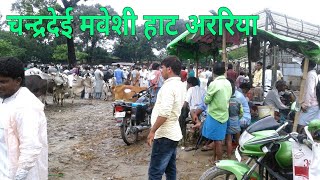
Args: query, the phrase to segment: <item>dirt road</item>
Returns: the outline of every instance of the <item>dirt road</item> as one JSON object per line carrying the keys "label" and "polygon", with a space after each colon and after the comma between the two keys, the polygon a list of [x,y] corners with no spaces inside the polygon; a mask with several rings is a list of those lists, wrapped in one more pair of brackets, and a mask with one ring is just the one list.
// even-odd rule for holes
{"label": "dirt road", "polygon": [[[87,180],[123,179],[134,180],[142,180],[147,179],[147,175],[150,158],[151,149],[146,144],[147,131],[139,135],[139,141],[136,145],[127,146],[120,137],[120,132],[113,119],[111,102],[94,100],[92,104],[86,100],[77,100],[71,105],[71,101],[67,99],[64,107],[50,104],[45,111],[48,121],[49,162],[49,179]],[[204,152],[198,151],[195,156],[192,156],[193,152],[185,152],[179,147],[177,158],[177,163],[178,179],[184,180],[191,179],[198,179],[205,170],[209,168],[207,164],[212,152]]]}

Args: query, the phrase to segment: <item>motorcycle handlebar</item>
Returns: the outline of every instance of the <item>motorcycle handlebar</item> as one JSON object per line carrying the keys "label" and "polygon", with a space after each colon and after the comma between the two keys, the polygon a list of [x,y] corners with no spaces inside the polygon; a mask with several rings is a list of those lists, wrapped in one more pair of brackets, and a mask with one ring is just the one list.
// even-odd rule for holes
{"label": "motorcycle handlebar", "polygon": [[133,95],[132,98],[140,97],[139,96],[140,94],[144,92],[148,92],[149,94],[150,89],[154,87],[156,85],[153,85],[151,86],[145,90],[142,91]]}
{"label": "motorcycle handlebar", "polygon": [[282,125],[277,129],[276,128],[276,132],[279,132],[286,127],[286,126],[290,123],[286,122]]}

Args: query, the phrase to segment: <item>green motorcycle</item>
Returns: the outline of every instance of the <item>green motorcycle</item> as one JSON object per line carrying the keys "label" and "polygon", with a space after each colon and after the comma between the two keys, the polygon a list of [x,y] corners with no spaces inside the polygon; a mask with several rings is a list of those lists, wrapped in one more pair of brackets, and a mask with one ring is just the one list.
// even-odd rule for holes
{"label": "green motorcycle", "polygon": [[[239,145],[236,150],[235,154],[238,161],[234,160],[223,160],[216,162],[216,166],[212,167],[202,174],[199,180],[218,180],[216,179],[249,180],[271,179],[284,180],[293,179],[292,160],[292,141],[297,141],[298,143],[298,133],[294,132],[288,134],[282,130],[289,124],[287,122],[282,125],[276,122],[273,117],[269,116],[256,122],[247,128],[241,135],[239,141]],[[310,123],[308,129],[320,129],[320,120],[315,120]],[[308,140],[305,139],[299,142],[307,145],[311,148],[312,146]],[[241,155],[249,157],[245,163],[241,163]]]}

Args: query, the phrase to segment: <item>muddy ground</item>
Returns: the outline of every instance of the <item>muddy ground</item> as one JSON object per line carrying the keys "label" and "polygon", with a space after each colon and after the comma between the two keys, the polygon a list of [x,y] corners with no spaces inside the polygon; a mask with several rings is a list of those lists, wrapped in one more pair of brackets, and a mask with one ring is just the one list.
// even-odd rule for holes
{"label": "muddy ground", "polygon": [[[150,158],[151,148],[147,146],[146,139],[148,132],[144,132],[139,135],[139,141],[133,145],[127,146],[121,138],[119,128],[115,126],[115,122],[112,116],[112,106],[110,101],[94,100],[91,105],[89,100],[75,100],[73,105],[69,99],[67,99],[64,106],[62,107],[49,103],[45,111],[48,122],[49,163],[49,179],[90,180],[120,179],[137,180],[147,179],[147,175]],[[177,159],[177,171],[178,179],[184,180],[193,179],[198,179],[205,170],[209,168],[208,161],[213,152],[201,152],[199,149],[193,157],[193,151],[189,152],[184,151],[181,145],[178,150]]]}

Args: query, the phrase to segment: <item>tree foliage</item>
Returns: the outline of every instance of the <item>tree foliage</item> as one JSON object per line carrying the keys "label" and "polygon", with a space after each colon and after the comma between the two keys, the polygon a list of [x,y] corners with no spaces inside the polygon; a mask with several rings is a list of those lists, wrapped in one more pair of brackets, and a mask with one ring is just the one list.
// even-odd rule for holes
{"label": "tree foliage", "polygon": [[245,47],[241,47],[239,48],[238,48],[229,52],[228,55],[228,59],[232,60],[239,59],[245,57],[247,57],[248,53],[247,55],[247,48]]}
{"label": "tree foliage", "polygon": [[114,56],[118,57],[124,61],[130,62],[134,62],[149,61],[155,59],[155,56],[152,50],[152,42],[147,40],[144,35],[143,29],[143,25],[139,25],[141,26],[137,26],[136,32],[136,36],[122,36],[118,38],[116,44],[115,42],[113,54]]}
{"label": "tree foliage", "polygon": [[24,48],[20,48],[13,45],[11,44],[13,43],[0,39],[0,57],[12,56],[15,57],[23,56],[25,54],[25,50]]}
{"label": "tree foliage", "polygon": [[[59,45],[55,47],[53,54],[53,58],[57,61],[67,62],[68,58],[68,51],[67,44],[61,44],[63,45]],[[76,51],[76,56],[79,61],[83,62],[87,58],[88,54],[84,52],[78,51]]]}
{"label": "tree foliage", "polygon": [[[99,4],[91,5],[78,5],[81,0],[62,0],[60,4],[55,0],[16,0],[12,5],[12,10],[21,15],[51,15],[46,8],[53,7],[58,15],[64,14],[65,10],[69,7],[73,7],[72,15],[75,17],[72,24],[73,32],[73,39],[68,39],[63,36],[55,37],[53,34],[46,32],[46,37],[42,37],[32,38],[34,32],[29,30],[24,29],[23,35],[21,36],[2,30],[0,25],[0,32],[1,46],[3,47],[2,54],[11,54],[18,57],[25,62],[34,61],[45,63],[49,63],[55,61],[62,61],[67,62],[71,65],[75,64],[77,60],[81,62],[85,62],[90,64],[109,63],[120,60],[131,62],[153,61],[159,58],[161,59],[166,55],[165,51],[166,45],[180,34],[185,31],[185,20],[177,20],[176,25],[169,28],[172,30],[177,30],[178,34],[174,36],[170,36],[165,31],[163,36],[157,35],[148,41],[144,34],[144,25],[136,26],[136,36],[120,36],[110,29],[110,36],[95,31],[94,35],[90,35],[89,28],[85,31],[80,31],[81,20],[78,17],[82,15],[104,15],[99,8],[103,6]],[[119,14],[110,6],[105,6],[111,16]],[[153,48],[161,51],[160,55],[156,57],[153,52]],[[109,41],[114,44],[111,52],[106,48],[110,48]],[[45,27],[47,22],[44,19],[42,26]],[[159,23],[158,21],[155,28],[159,29]],[[9,52],[8,48],[13,50]],[[168,23],[165,21],[164,26]],[[57,26],[60,26],[58,21]],[[98,23],[94,22],[95,26]]]}
{"label": "tree foliage", "polygon": [[58,61],[66,61],[68,60],[67,49],[67,45],[65,44],[61,45],[59,45],[55,47],[53,54],[53,58]]}
{"label": "tree foliage", "polygon": [[[99,7],[103,6],[99,4],[96,4],[91,6],[84,5],[80,5],[76,7],[74,13],[75,18],[74,27],[76,36],[79,38],[80,42],[78,43],[79,47],[83,50],[88,54],[87,59],[88,63],[91,63],[96,60],[95,57],[94,53],[94,49],[105,44],[107,39],[113,39],[118,36],[114,32],[110,30],[109,33],[110,31],[109,37],[104,34],[100,33],[95,29],[94,31],[94,35],[90,35],[90,31],[80,31],[81,20],[80,20],[79,16],[84,15],[104,15],[104,13],[100,11]],[[118,13],[110,6],[105,6],[106,10],[107,9],[110,16],[117,15]],[[98,22],[96,19],[94,22],[94,27],[96,27]],[[111,27],[111,21],[108,26]],[[89,20],[85,23],[90,23]]]}

